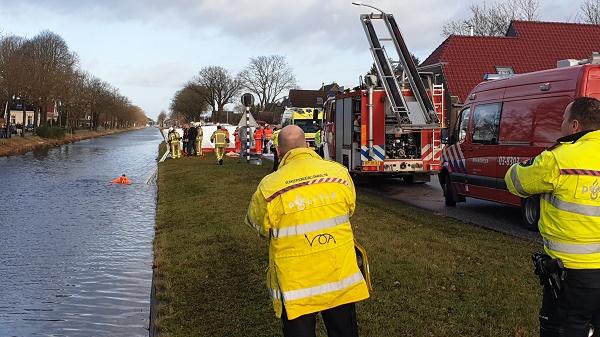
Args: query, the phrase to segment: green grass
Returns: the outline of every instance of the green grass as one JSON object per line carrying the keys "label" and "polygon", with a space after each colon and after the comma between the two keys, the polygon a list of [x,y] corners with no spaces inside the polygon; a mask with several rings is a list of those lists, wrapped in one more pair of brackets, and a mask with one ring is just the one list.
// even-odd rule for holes
{"label": "green grass", "polygon": [[[434,215],[428,212],[375,196],[361,195],[358,199],[358,208],[352,220],[357,238],[368,249],[374,287],[372,297],[357,306],[361,336],[537,336],[537,311],[541,293],[530,267],[529,256],[537,245]],[[261,166],[239,164],[226,158],[224,166],[218,166],[212,153],[202,158],[193,157],[167,161],[159,165],[159,189],[155,246],[156,283],[159,301],[157,326],[162,336],[281,336],[280,323],[275,319],[264,284],[265,270],[267,263],[267,242],[259,238],[243,221],[250,197],[262,177],[268,173],[269,165]],[[318,336],[326,336],[320,326]]]}

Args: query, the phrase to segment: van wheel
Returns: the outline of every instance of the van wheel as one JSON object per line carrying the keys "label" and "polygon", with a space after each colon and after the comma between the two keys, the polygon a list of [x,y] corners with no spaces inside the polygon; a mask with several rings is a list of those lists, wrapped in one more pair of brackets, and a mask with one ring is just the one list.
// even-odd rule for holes
{"label": "van wheel", "polygon": [[456,196],[455,192],[452,187],[452,183],[449,174],[447,174],[445,180],[445,184],[444,182],[443,188],[445,203],[446,206],[456,206]]}
{"label": "van wheel", "polygon": [[523,225],[524,223],[525,228],[532,231],[536,231],[538,228],[538,223],[540,216],[540,200],[538,196],[533,196],[521,200],[522,208],[521,206]]}

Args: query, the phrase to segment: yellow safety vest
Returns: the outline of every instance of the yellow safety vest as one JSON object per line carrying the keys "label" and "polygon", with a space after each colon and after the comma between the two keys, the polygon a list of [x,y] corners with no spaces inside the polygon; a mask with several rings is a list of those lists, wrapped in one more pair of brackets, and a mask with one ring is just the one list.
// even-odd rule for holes
{"label": "yellow safety vest", "polygon": [[334,162],[322,160],[312,149],[298,148],[290,151],[284,156],[278,170],[263,178],[252,198],[245,222],[264,236],[269,238],[269,268],[267,274],[267,285],[271,294],[276,316],[281,317],[283,305],[289,320],[304,315],[369,298],[368,290],[357,263],[352,228],[349,220],[355,209],[355,192],[353,183],[346,168]]}
{"label": "yellow safety vest", "polygon": [[543,238],[545,250],[552,257],[561,259],[565,267],[573,269],[600,269],[600,131],[584,132],[559,139],[560,144],[542,153],[527,163],[515,164],[506,172],[505,181],[510,192],[521,197],[540,195],[540,211],[539,230]]}

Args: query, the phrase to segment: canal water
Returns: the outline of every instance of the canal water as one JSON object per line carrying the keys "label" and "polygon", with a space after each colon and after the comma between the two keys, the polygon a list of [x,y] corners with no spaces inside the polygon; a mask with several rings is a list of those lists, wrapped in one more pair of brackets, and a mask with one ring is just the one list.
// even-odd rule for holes
{"label": "canal water", "polygon": [[[148,332],[156,194],[156,185],[144,182],[155,169],[158,146],[162,138],[157,128],[148,128],[79,142],[47,150],[34,152],[19,156],[0,158],[0,336],[148,336]],[[133,181],[132,185],[114,185],[109,181],[124,173]]]}

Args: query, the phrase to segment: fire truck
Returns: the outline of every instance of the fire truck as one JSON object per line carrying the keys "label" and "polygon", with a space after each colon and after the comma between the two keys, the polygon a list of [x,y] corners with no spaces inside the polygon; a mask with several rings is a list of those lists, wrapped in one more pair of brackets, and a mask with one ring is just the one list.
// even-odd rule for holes
{"label": "fire truck", "polygon": [[[434,83],[432,75],[418,72],[398,27],[392,14],[361,14],[360,19],[368,40],[378,76],[372,75],[365,77],[364,84],[354,90],[331,97],[325,103],[323,146],[324,157],[342,163],[355,176],[401,176],[409,182],[429,181],[431,175],[440,173],[442,148],[441,139],[441,129],[445,127],[444,104],[444,87]],[[389,56],[386,47],[390,41],[393,46]],[[383,29],[388,31],[381,39],[378,34]]]}

